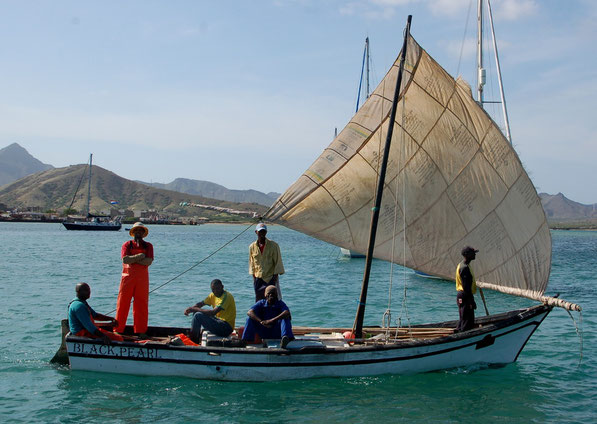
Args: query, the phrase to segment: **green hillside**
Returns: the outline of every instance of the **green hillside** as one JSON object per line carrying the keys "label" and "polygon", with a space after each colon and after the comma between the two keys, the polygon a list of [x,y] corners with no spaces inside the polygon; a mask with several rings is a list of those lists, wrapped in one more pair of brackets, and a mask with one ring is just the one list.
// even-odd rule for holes
{"label": "green hillside", "polygon": [[[97,166],[92,167],[91,214],[111,209],[110,201],[118,201],[117,209],[146,210],[155,210],[159,212],[188,216],[198,216],[213,217],[223,213],[213,210],[189,206],[185,207],[180,206],[181,202],[216,206],[230,209],[264,213],[267,207],[253,203],[237,203],[224,201],[162,189],[155,188],[120,177],[114,173]],[[74,165],[68,167],[52,169],[25,177],[0,189],[0,202],[11,208],[37,207],[43,210],[52,210],[61,211],[67,208],[77,192],[72,208],[82,212],[86,209],[87,189],[87,165]]]}

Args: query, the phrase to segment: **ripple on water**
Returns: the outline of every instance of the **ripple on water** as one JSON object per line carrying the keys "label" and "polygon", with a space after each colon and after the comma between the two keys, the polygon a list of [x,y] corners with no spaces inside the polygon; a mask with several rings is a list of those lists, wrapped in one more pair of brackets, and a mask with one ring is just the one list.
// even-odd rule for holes
{"label": "ripple on water", "polygon": [[[581,304],[585,311],[583,318],[584,341],[582,366],[578,367],[580,342],[567,312],[555,309],[530,340],[517,363],[498,368],[482,366],[415,375],[305,380],[268,383],[228,383],[178,378],[146,377],[75,372],[47,365],[60,343],[60,325],[78,280],[92,283],[91,305],[102,314],[114,309],[120,274],[119,247],[129,236],[123,232],[103,236],[74,235],[49,224],[0,224],[0,236],[5,245],[15,246],[3,256],[6,277],[0,281],[2,340],[0,347],[0,407],[6,422],[148,422],[152,421],[287,422],[386,422],[403,421],[433,423],[488,422],[512,423],[596,422],[597,414],[592,403],[597,396],[596,333],[597,286],[593,270],[597,269],[597,235],[555,232],[550,293],[560,292],[562,297]],[[285,301],[291,306],[294,324],[352,326],[362,277],[363,261],[335,259],[336,248],[275,225],[269,233],[281,245],[287,272],[280,278]],[[158,324],[188,326],[190,321],[181,311],[205,297],[212,278],[222,278],[226,287],[236,298],[239,324],[253,301],[252,283],[247,272],[247,247],[255,235],[248,232],[222,252],[150,296],[150,322]],[[156,248],[156,261],[151,269],[151,288],[157,287],[192,265],[240,232],[245,226],[204,226],[182,228],[151,226],[150,237]],[[392,318],[417,323],[457,318],[452,284],[423,280],[398,268],[393,278]],[[366,323],[377,325],[388,305],[389,278],[387,263],[374,261],[371,288],[367,302]],[[533,303],[490,292],[485,294],[492,312],[522,307]],[[41,268],[37,259],[27,253],[37,248],[34,242],[53,255]],[[407,289],[407,311],[401,309],[405,285]],[[95,259],[90,262],[87,248],[93,242]]]}

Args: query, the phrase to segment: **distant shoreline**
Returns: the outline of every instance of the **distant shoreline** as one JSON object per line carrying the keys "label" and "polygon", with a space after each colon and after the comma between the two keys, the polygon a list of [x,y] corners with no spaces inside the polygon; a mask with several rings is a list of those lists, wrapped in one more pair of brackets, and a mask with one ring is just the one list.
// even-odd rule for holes
{"label": "distant shoreline", "polygon": [[[212,221],[206,222],[194,224],[188,224],[175,222],[171,223],[166,223],[162,222],[158,223],[147,222],[143,222],[144,225],[160,225],[183,226],[198,226],[211,224],[226,225],[251,225],[256,224],[257,221]],[[570,231],[597,231],[597,225],[567,226],[562,226],[557,224],[555,225],[550,225],[549,230]],[[65,221],[63,220],[38,220],[16,219],[6,219],[0,218],[0,222],[11,223],[36,223],[59,224]],[[128,225],[131,226],[135,223],[133,222],[129,223],[122,223],[123,227]],[[269,225],[280,225],[282,224],[270,223],[266,222]]]}

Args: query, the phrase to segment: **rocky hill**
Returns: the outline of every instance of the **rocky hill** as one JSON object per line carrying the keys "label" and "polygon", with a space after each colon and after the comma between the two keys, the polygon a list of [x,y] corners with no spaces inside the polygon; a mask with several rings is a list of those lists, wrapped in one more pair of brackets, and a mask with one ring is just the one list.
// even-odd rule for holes
{"label": "rocky hill", "polygon": [[[209,217],[218,214],[214,211],[190,206],[180,206],[181,202],[207,205],[263,213],[267,208],[255,203],[234,203],[152,187],[123,178],[98,166],[94,166],[92,172],[91,213],[109,210],[111,201],[117,201],[119,209],[154,210],[185,215],[197,215]],[[73,208],[83,212],[86,208],[87,188],[87,165],[74,165],[68,167],[52,169],[32,175],[0,188],[0,202],[10,207],[37,207],[43,210],[63,210],[69,206],[76,192]]]}
{"label": "rocky hill", "polygon": [[[110,201],[118,201],[118,209],[129,209],[144,210],[152,209],[186,215],[214,216],[217,212],[204,210],[198,211],[189,206],[181,207],[180,202],[209,205],[232,209],[253,211],[261,214],[275,201],[279,193],[264,193],[254,190],[231,190],[218,184],[206,181],[178,178],[168,184],[139,182],[125,179],[98,166],[93,166],[92,178],[91,211],[97,212],[110,210]],[[86,202],[86,177],[84,173],[86,165],[79,165],[56,169],[36,159],[16,142],[0,150],[0,203],[10,208],[19,207],[37,207],[43,210],[63,210],[70,205],[78,185],[81,184],[73,205],[74,210],[84,211]],[[554,195],[540,192],[541,201],[551,226],[555,228],[597,228],[597,204],[587,205],[570,200],[561,193]]]}
{"label": "rocky hill", "polygon": [[18,143],[14,143],[4,148],[0,149],[0,186],[8,184],[26,176],[53,168],[51,165],[45,164],[32,156],[22,147]]}
{"label": "rocky hill", "polygon": [[178,178],[168,184],[158,183],[152,183],[142,182],[142,183],[153,187],[176,191],[184,193],[197,195],[215,199],[241,203],[257,203],[266,206],[271,206],[281,193],[270,192],[266,194],[255,190],[233,190],[212,182],[182,178]]}
{"label": "rocky hill", "polygon": [[567,220],[590,219],[597,219],[597,204],[585,205],[571,200],[567,198],[561,193],[555,195],[551,195],[546,193],[541,193],[540,195],[542,203],[548,219]]}
{"label": "rocky hill", "polygon": [[551,228],[597,228],[597,204],[587,205],[573,201],[567,198],[561,193],[555,195],[551,195],[546,193],[540,193],[539,195]]}

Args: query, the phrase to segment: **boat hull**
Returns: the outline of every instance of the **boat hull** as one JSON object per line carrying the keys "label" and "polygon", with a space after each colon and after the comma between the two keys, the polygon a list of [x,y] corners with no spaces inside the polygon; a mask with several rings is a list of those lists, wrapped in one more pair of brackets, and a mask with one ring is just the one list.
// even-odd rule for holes
{"label": "boat hull", "polygon": [[248,348],[207,346],[197,347],[176,346],[153,343],[142,344],[125,342],[105,345],[96,340],[67,336],[66,341],[71,368],[78,370],[145,375],[190,377],[204,379],[235,381],[267,381],[327,377],[371,376],[385,374],[410,374],[483,364],[507,364],[515,361],[528,340],[552,308],[542,305],[501,315],[501,319],[491,321],[491,317],[484,318],[487,323],[475,330],[432,339],[417,340],[409,339],[390,344],[368,345],[356,345],[348,347],[330,348],[305,347],[296,351],[277,348]]}
{"label": "boat hull", "polygon": [[340,248],[341,255],[345,257],[354,258],[365,258],[366,256],[364,254],[358,253],[354,251],[348,249],[342,248]]}
{"label": "boat hull", "polygon": [[117,231],[121,229],[122,225],[119,223],[106,223],[84,222],[63,222],[64,227],[68,230],[87,231]]}

